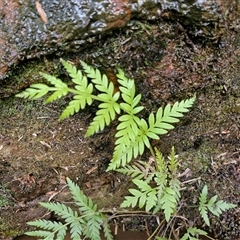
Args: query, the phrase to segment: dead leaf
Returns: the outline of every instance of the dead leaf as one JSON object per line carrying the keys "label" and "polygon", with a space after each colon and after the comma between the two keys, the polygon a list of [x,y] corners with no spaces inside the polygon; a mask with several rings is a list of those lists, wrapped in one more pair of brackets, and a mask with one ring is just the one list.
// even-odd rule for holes
{"label": "dead leaf", "polygon": [[91,187],[92,187],[90,182],[86,182],[85,184],[87,187],[87,188],[91,189]]}
{"label": "dead leaf", "polygon": [[41,144],[49,148],[51,148],[51,146],[47,143],[43,141],[40,141]]}
{"label": "dead leaf", "polygon": [[93,172],[99,167],[96,166],[94,167],[93,167],[89,170],[85,173],[88,174],[88,175]]}
{"label": "dead leaf", "polygon": [[42,20],[45,24],[48,24],[48,19],[46,14],[42,7],[42,5],[37,1],[34,3],[36,4],[36,8]]}

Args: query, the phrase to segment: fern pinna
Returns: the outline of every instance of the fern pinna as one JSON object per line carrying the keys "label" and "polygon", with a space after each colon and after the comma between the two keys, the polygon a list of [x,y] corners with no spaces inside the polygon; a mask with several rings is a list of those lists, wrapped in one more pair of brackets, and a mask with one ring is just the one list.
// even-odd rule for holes
{"label": "fern pinna", "polygon": [[[188,112],[195,100],[195,96],[189,99],[174,103],[173,107],[169,104],[164,108],[160,107],[155,114],[151,113],[147,120],[138,117],[138,113],[142,111],[144,107],[139,105],[141,98],[141,94],[136,94],[136,89],[134,80],[127,77],[123,71],[119,67],[117,75],[117,80],[120,86],[119,91],[115,92],[113,83],[109,81],[105,74],[101,74],[99,70],[92,67],[81,61],[83,71],[79,70],[71,64],[63,60],[61,60],[64,67],[70,76],[75,86],[71,88],[61,80],[45,73],[40,74],[48,81],[51,86],[43,83],[33,84],[23,92],[16,95],[18,97],[37,99],[42,97],[52,91],[52,94],[47,98],[46,103],[48,103],[67,95],[69,93],[73,94],[73,98],[69,103],[60,116],[60,120],[68,117],[90,105],[96,100],[100,102],[96,115],[87,130],[86,138],[102,130],[112,122],[116,118],[117,114],[120,115],[118,119],[119,123],[117,127],[115,146],[112,160],[107,170],[114,170],[119,167],[128,164],[131,160],[144,152],[145,147],[150,148],[150,139],[159,139],[159,135],[166,134],[169,130],[175,128],[172,124],[178,122],[179,118],[183,117],[183,113]],[[94,88],[98,91],[95,94]]]}

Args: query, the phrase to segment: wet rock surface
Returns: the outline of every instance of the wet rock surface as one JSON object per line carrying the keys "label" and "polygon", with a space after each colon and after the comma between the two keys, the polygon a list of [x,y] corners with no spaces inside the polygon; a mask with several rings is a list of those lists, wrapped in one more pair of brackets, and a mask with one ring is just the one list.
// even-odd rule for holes
{"label": "wet rock surface", "polygon": [[[170,1],[158,1],[148,0],[144,1],[126,0],[117,1],[113,0],[86,0],[82,1],[76,0],[50,1],[46,0],[38,1],[29,0],[25,1],[17,0],[0,0],[0,79],[6,77],[10,67],[17,64],[22,60],[36,57],[53,53],[60,54],[67,51],[80,51],[83,46],[96,40],[105,33],[113,29],[125,26],[131,18],[152,19],[150,20],[163,18],[175,20],[183,23],[196,30],[194,25],[207,25],[212,24],[220,19],[233,1],[218,1],[214,0],[206,1],[198,0]],[[196,31],[200,34],[203,32]]]}

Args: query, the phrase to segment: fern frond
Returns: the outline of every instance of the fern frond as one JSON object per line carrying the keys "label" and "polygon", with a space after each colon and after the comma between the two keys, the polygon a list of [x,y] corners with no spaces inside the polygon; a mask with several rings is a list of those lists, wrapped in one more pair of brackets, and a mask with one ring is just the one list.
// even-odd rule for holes
{"label": "fern frond", "polygon": [[69,189],[71,193],[73,198],[76,202],[76,203],[79,207],[79,209],[84,215],[89,216],[93,215],[96,211],[97,213],[97,206],[96,204],[94,205],[93,201],[86,196],[80,189],[78,185],[77,185],[73,182],[72,182],[70,178],[67,178],[67,183],[69,187]]}
{"label": "fern frond", "polygon": [[16,98],[17,97],[32,99],[38,99],[42,97],[48,93],[48,92],[52,90],[52,88],[45,84],[37,83],[39,84],[33,84],[28,88],[24,91],[20,93],[16,94]]}
{"label": "fern frond", "polygon": [[101,225],[103,222],[104,216],[100,214],[100,213],[97,209],[97,205],[93,203],[93,201],[83,194],[79,187],[68,178],[67,177],[67,182],[71,193],[76,203],[79,207],[79,209],[83,214],[83,219],[87,222],[86,227],[84,230],[84,234],[88,237],[92,239],[100,239],[100,233]]}
{"label": "fern frond", "polygon": [[208,203],[208,207],[209,211],[211,211],[215,216],[219,217],[223,212],[232,208],[234,208],[238,206],[235,204],[228,203],[222,200],[220,200],[216,202],[211,203],[211,198]]}
{"label": "fern frond", "polygon": [[61,115],[59,119],[61,120],[66,118],[72,115],[80,110],[85,108],[86,104],[91,105],[93,101],[93,94],[92,96],[93,90],[93,85],[92,83],[88,83],[86,76],[84,76],[80,70],[77,70],[77,68],[71,64],[70,64],[62,59],[61,60],[61,61],[64,67],[71,77],[72,82],[75,83],[75,90],[69,90],[74,93],[74,100],[70,101],[68,106],[65,109]]}
{"label": "fern frond", "polygon": [[205,223],[209,226],[210,226],[210,223],[208,215],[206,203],[207,199],[208,189],[206,184],[203,188],[199,198],[199,209],[198,207],[201,216],[202,216],[203,219]]}
{"label": "fern frond", "polygon": [[86,135],[87,137],[92,135],[102,130],[107,126],[115,119],[116,115],[120,113],[120,106],[117,102],[120,96],[119,92],[114,93],[114,86],[112,82],[110,82],[105,74],[101,74],[99,70],[92,67],[86,64],[85,62],[81,61],[81,63],[85,72],[94,84],[96,89],[100,91],[101,93],[97,95],[97,99],[102,102],[99,106],[100,109],[97,111],[96,116],[91,123],[87,131]]}
{"label": "fern frond", "polygon": [[[136,158],[140,154],[144,153],[145,147],[150,148],[150,138],[155,139],[159,139],[159,134],[165,134],[174,127],[171,123],[177,122],[179,121],[178,117],[184,116],[180,113],[183,112],[188,111],[194,102],[195,96],[188,100],[184,100],[179,103],[175,103],[172,108],[169,104],[164,108],[166,109],[159,108],[156,115],[150,114],[147,122],[143,119],[139,119],[138,117],[126,114],[120,117],[119,120],[122,121],[117,128],[118,131],[115,136],[118,138],[115,143],[116,145],[114,151],[113,157],[109,166],[108,170],[114,170],[120,166],[124,166],[131,161],[132,157]],[[127,113],[131,113],[131,106],[126,103],[124,106],[124,111],[127,111]],[[127,81],[126,80],[123,74],[121,84],[128,86],[123,80]],[[126,95],[127,93],[127,89],[126,91],[123,86]],[[128,93],[129,97],[132,94]],[[123,105],[120,104],[122,108]]]}
{"label": "fern frond", "polygon": [[84,235],[89,238],[93,240],[101,240],[100,234],[101,226],[103,222],[103,218],[100,213],[96,213],[96,214],[86,218],[87,220],[87,224],[85,229],[84,230]]}
{"label": "fern frond", "polygon": [[[162,154],[156,147],[155,149],[156,159],[155,159],[157,162],[157,168],[155,174],[154,181],[156,182],[157,186],[157,195],[159,200],[161,199],[163,194],[164,190],[168,183],[168,167]],[[155,210],[156,212],[156,209]]]}
{"label": "fern frond", "polygon": [[115,143],[115,147],[111,166],[109,166],[108,170],[112,170],[120,166],[124,166],[140,153],[143,153],[144,149],[144,145],[142,141],[139,137],[141,136],[139,127],[141,124],[141,119],[135,115],[140,112],[144,108],[141,106],[139,107],[137,106],[141,99],[141,94],[135,96],[135,84],[133,80],[126,77],[124,73],[121,69],[118,69],[118,73],[117,75],[119,84],[122,85],[118,88],[120,89],[122,98],[125,102],[120,103],[120,108],[126,113],[118,118],[120,123],[117,127],[117,132],[115,136],[117,139]]}
{"label": "fern frond", "polygon": [[83,232],[84,228],[86,228],[86,222],[82,221],[81,220],[83,219],[78,220],[80,219],[74,219],[69,226],[70,230],[71,239],[77,239],[75,240],[81,239]]}
{"label": "fern frond", "polygon": [[170,172],[172,176],[175,176],[177,174],[178,168],[178,163],[177,156],[175,154],[175,150],[173,146],[171,149],[171,151],[168,157],[169,162],[168,163],[168,167]]}

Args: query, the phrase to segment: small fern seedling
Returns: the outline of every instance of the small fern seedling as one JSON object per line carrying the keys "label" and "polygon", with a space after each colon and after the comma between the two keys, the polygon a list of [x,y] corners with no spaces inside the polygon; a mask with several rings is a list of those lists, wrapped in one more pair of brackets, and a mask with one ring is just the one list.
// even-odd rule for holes
{"label": "small fern seedling", "polygon": [[226,201],[221,200],[217,201],[217,195],[214,196],[208,201],[207,202],[208,188],[206,184],[203,188],[199,198],[199,209],[201,216],[206,224],[209,226],[210,226],[210,221],[208,215],[208,211],[209,211],[214,215],[218,217],[222,214],[222,212],[232,208],[235,208],[237,205],[225,202]]}
{"label": "small fern seedling", "polygon": [[51,239],[63,240],[66,234],[68,227],[70,228],[71,239],[79,240],[84,236],[92,240],[101,240],[100,234],[100,230],[103,229],[104,234],[107,240],[113,240],[107,217],[97,209],[97,205],[94,204],[91,199],[87,198],[76,184],[72,182],[68,177],[67,179],[67,183],[70,191],[79,211],[74,211],[69,207],[64,204],[58,203],[40,203],[43,207],[53,212],[59,216],[65,221],[65,223],[47,220],[37,220],[29,222],[27,224],[44,230],[38,230],[27,232],[25,233],[30,236],[40,237],[46,240],[53,240]]}
{"label": "small fern seedling", "polygon": [[[135,207],[138,205],[139,209],[145,207],[145,209],[148,213],[151,210],[155,215],[159,210],[163,210],[165,217],[166,221],[169,222],[171,216],[176,210],[177,205],[180,198],[180,182],[177,178],[176,172],[178,164],[178,162],[176,159],[174,148],[172,148],[168,163],[165,162],[164,158],[160,152],[155,148],[156,153],[157,169],[151,172],[149,172],[150,178],[147,178],[146,176],[138,174],[133,178],[132,182],[136,185],[139,190],[135,189],[128,189],[132,196],[126,196],[124,201],[121,205],[122,208],[129,207]],[[134,175],[132,170],[136,170],[136,167],[128,168],[130,167],[124,167],[116,170],[123,173],[126,171],[131,170],[127,175],[135,176]],[[157,187],[152,187],[149,182],[149,179],[153,179]]]}
{"label": "small fern seedling", "polygon": [[105,74],[101,74],[99,70],[92,67],[81,61],[80,61],[84,71],[79,70],[71,64],[63,60],[61,60],[64,67],[70,76],[75,86],[72,88],[70,87],[60,79],[45,73],[40,73],[47,81],[51,86],[41,83],[33,84],[24,91],[15,96],[32,99],[37,99],[42,97],[51,92],[53,93],[44,101],[48,103],[65,96],[69,93],[73,94],[73,100],[71,100],[60,116],[60,120],[64,119],[83,109],[92,104],[94,100],[100,102],[96,115],[88,128],[85,136],[88,137],[102,130],[112,122],[119,115],[118,119],[119,123],[117,127],[115,146],[111,162],[108,167],[108,170],[114,170],[119,167],[128,164],[131,160],[144,152],[146,147],[151,149],[150,142],[151,139],[159,139],[159,135],[165,134],[170,130],[174,128],[173,123],[179,122],[179,118],[183,117],[183,113],[188,112],[195,100],[195,96],[189,99],[174,103],[173,106],[167,104],[165,108],[160,107],[155,114],[151,113],[147,121],[137,116],[145,108],[139,105],[141,98],[141,94],[136,94],[136,88],[134,80],[126,77],[124,71],[119,68],[117,75],[117,80],[120,86],[119,91],[115,92],[113,83],[109,81]]}

